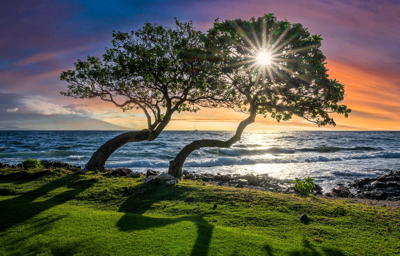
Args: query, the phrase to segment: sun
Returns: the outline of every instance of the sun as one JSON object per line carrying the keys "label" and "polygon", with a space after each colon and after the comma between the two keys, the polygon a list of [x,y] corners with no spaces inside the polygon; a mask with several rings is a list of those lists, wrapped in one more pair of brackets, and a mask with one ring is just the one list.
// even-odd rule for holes
{"label": "sun", "polygon": [[256,58],[256,63],[261,66],[271,66],[273,63],[273,57],[271,52],[266,49],[261,49],[256,53],[255,60]]}

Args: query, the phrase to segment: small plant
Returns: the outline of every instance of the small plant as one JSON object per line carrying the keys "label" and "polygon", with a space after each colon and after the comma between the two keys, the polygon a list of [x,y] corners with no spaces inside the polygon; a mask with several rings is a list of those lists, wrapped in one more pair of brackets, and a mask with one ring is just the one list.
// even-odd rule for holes
{"label": "small plant", "polygon": [[307,196],[311,193],[313,192],[316,187],[316,185],[313,178],[307,177],[308,178],[304,178],[304,180],[297,178],[291,182],[294,184],[294,190],[303,196]]}
{"label": "small plant", "polygon": [[27,159],[22,162],[22,165],[25,170],[26,169],[34,169],[43,168],[43,166],[40,160],[34,159]]}

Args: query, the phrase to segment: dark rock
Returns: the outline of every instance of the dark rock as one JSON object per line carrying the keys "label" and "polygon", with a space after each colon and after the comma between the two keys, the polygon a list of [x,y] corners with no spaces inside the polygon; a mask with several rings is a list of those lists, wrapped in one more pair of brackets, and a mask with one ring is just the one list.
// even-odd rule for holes
{"label": "dark rock", "polygon": [[213,210],[216,210],[218,206],[219,205],[215,204],[213,206]]}
{"label": "dark rock", "polygon": [[348,197],[352,194],[351,193],[349,189],[350,188],[348,188],[343,185],[341,185],[332,189],[331,193],[333,196],[342,197]]}
{"label": "dark rock", "polygon": [[317,184],[316,185],[314,189],[314,193],[312,194],[317,195],[322,195],[322,187]]}
{"label": "dark rock", "polygon": [[302,223],[307,225],[308,224],[313,220],[311,219],[305,214],[304,214],[302,215],[301,215],[299,219]]}
{"label": "dark rock", "polygon": [[146,172],[146,178],[150,177],[148,176],[153,176],[158,175],[158,172],[154,170],[150,169],[149,168]]}
{"label": "dark rock", "polygon": [[42,164],[44,168],[53,169],[58,168],[62,168],[70,170],[74,170],[74,171],[82,169],[78,166],[76,166],[66,163],[55,161],[41,160],[41,164]]}
{"label": "dark rock", "polygon": [[254,188],[262,190],[266,190],[280,192],[293,192],[290,181],[286,180],[280,180],[269,177],[267,174],[254,175],[226,174],[216,173],[218,174],[203,173],[199,173],[189,172],[185,170],[183,173],[183,179],[196,180],[206,182],[210,182],[220,186],[224,185],[229,186]]}
{"label": "dark rock", "polygon": [[244,175],[242,178],[246,180],[248,185],[257,186],[259,186],[260,182],[262,179],[261,180],[258,176],[252,175]]}
{"label": "dark rock", "polygon": [[6,163],[1,163],[0,161],[0,168],[7,168],[14,169],[18,167],[17,165],[8,164]]}
{"label": "dark rock", "polygon": [[215,177],[218,178],[216,179],[224,182],[229,182],[232,178],[232,176],[230,175],[219,175]]}
{"label": "dark rock", "polygon": [[139,172],[131,172],[131,174],[129,176],[133,178],[138,178],[142,176],[143,174]]}
{"label": "dark rock", "polygon": [[132,172],[130,169],[126,168],[115,168],[117,169],[112,169],[109,171],[108,176],[114,177],[118,177],[129,176],[133,173]]}
{"label": "dark rock", "polygon": [[357,190],[357,196],[361,198],[373,199],[380,200],[400,200],[400,171],[390,171],[390,172],[379,177],[375,178],[369,178],[358,180],[352,183],[351,186]]}

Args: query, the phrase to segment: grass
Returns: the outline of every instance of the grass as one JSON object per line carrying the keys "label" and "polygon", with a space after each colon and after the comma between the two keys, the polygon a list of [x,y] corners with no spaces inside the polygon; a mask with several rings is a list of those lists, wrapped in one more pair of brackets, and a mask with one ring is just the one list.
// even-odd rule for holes
{"label": "grass", "polygon": [[[400,209],[355,203],[344,200],[331,200],[312,196],[308,197],[243,189],[215,186],[193,181],[184,181],[173,187],[143,185],[140,178],[109,178],[100,173],[74,174],[64,170],[35,170],[25,171],[5,169],[0,171],[0,255],[267,255],[288,255],[292,256],[303,255],[321,256],[334,255],[400,255]],[[300,222],[299,217],[306,213],[313,221],[307,225]]]}

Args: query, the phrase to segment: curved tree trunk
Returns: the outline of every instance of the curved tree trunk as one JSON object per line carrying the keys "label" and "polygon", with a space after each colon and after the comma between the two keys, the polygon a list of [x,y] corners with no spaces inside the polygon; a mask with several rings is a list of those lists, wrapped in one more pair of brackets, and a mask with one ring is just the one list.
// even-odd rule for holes
{"label": "curved tree trunk", "polygon": [[194,141],[183,148],[176,156],[174,160],[170,161],[168,173],[173,176],[180,179],[182,176],[182,168],[185,161],[188,156],[194,151],[201,148],[206,147],[211,147],[228,148],[235,143],[241,139],[241,136],[244,130],[247,126],[255,121],[256,113],[255,107],[250,110],[250,116],[242,121],[241,121],[236,130],[235,134],[229,139],[225,141],[221,140],[206,139]]}
{"label": "curved tree trunk", "polygon": [[134,142],[148,140],[153,140],[155,137],[150,130],[146,129],[139,131],[132,131],[123,133],[109,140],[101,146],[98,149],[91,157],[85,166],[85,170],[104,170],[105,163],[111,154],[116,150],[125,144],[129,142]]}

